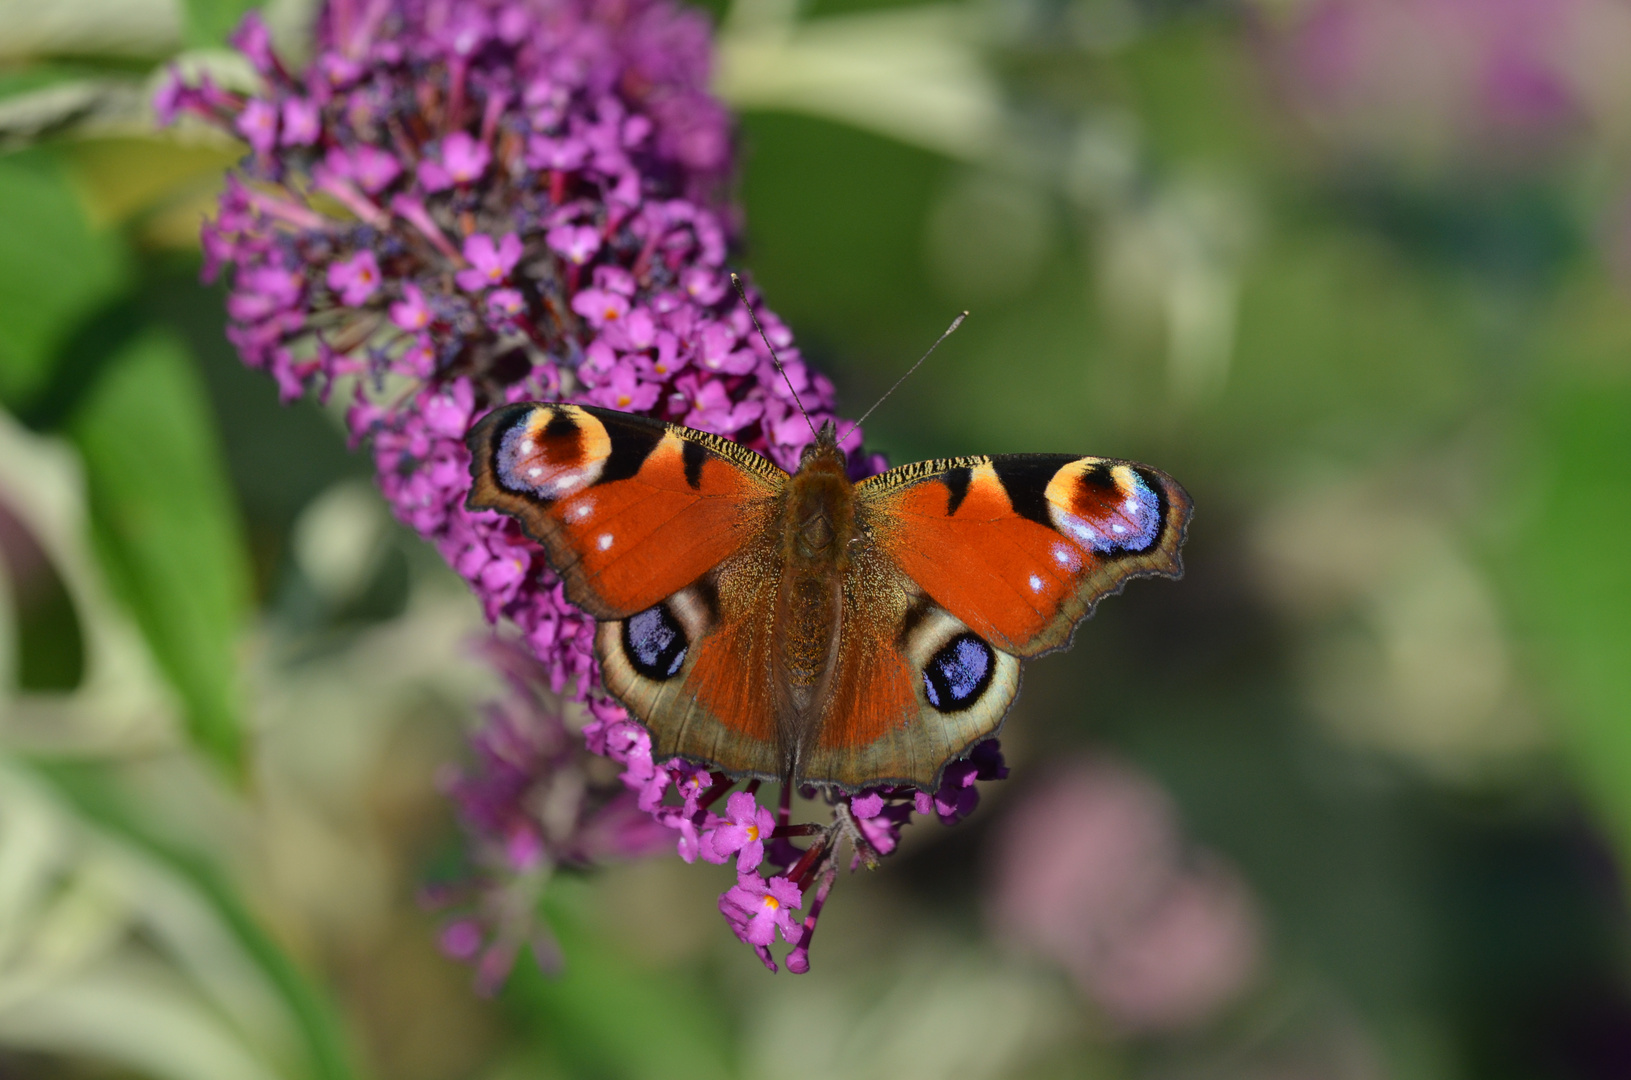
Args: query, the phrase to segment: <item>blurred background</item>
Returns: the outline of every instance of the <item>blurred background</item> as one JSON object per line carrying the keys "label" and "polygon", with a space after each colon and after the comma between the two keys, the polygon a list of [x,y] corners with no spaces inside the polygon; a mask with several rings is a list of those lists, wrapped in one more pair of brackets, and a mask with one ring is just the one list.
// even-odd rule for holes
{"label": "blurred background", "polygon": [[[1136,583],[1079,631],[1074,651],[1033,663],[1002,743],[1014,772],[960,828],[920,825],[881,870],[844,881],[825,914],[809,976],[768,975],[720,924],[714,901],[730,872],[665,857],[552,881],[543,901],[566,961],[554,979],[524,961],[496,999],[474,995],[469,969],[442,956],[423,888],[459,861],[460,834],[442,790],[495,683],[470,646],[483,625],[477,603],[428,547],[392,521],[336,417],[311,401],[280,407],[272,381],[242,368],[223,337],[223,290],[198,285],[197,225],[242,147],[217,136],[155,131],[146,102],[169,60],[234,72],[222,42],[245,8],[234,0],[0,0],[0,1077],[210,1080],[757,1076],[1506,1080],[1631,1077],[1631,955],[1623,869],[1631,850],[1631,15],[1623,0],[739,0],[717,4],[717,90],[739,114],[744,264],[856,416],[967,306],[969,322],[868,424],[869,439],[896,462],[968,452],[1074,451],[1144,459],[1178,476],[1196,500],[1183,582]],[[264,13],[283,47],[300,56],[310,5],[274,0]],[[228,775],[183,721],[251,747],[247,775]]]}

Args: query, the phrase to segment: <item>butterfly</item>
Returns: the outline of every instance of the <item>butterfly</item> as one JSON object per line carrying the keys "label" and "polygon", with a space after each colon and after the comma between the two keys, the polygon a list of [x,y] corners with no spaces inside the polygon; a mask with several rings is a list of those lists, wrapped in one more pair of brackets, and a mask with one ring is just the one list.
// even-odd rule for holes
{"label": "butterfly", "polygon": [[935,789],[944,767],[996,732],[1019,689],[1019,661],[1064,648],[1099,599],[1139,575],[1181,576],[1180,554],[1192,502],[1176,481],[1152,467],[1116,459],[1048,454],[965,457],[911,463],[852,484],[833,424],[825,424],[791,476],[767,458],[719,436],[609,409],[542,402],[509,404],[490,412],[468,433],[473,484],[466,506],[512,514],[561,578],[568,599],[598,620],[595,647],[606,688],[650,731],[654,759],[683,758],[727,773],[852,791],[881,784]]}

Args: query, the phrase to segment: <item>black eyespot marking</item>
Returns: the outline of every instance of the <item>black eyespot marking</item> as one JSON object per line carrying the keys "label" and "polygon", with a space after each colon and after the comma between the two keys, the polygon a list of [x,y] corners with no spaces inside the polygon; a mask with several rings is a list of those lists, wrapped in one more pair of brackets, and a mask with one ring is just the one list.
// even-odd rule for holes
{"label": "black eyespot marking", "polygon": [[682,444],[682,459],[685,481],[694,490],[700,489],[702,467],[709,453],[702,443],[686,439]]}
{"label": "black eyespot marking", "polygon": [[683,629],[665,605],[660,604],[636,614],[623,623],[622,638],[624,651],[631,664],[640,675],[655,681],[663,681],[675,676],[683,665],[688,645]]}
{"label": "black eyespot marking", "polygon": [[993,649],[972,632],[965,632],[952,639],[933,656],[923,671],[925,697],[934,708],[944,713],[960,711],[977,702],[990,684],[996,666]]}
{"label": "black eyespot marking", "polygon": [[946,516],[953,516],[966,497],[972,478],[972,469],[967,467],[948,469],[940,478],[950,492]]}
{"label": "black eyespot marking", "polygon": [[1119,487],[1112,473],[1110,465],[1102,463],[1082,471],[1079,476],[1079,486],[1084,489],[1090,489],[1102,496],[1112,496],[1116,494]]}
{"label": "black eyespot marking", "polygon": [[597,483],[602,484],[627,479],[636,475],[647,458],[661,440],[664,432],[660,425],[654,425],[648,429],[643,425],[625,424],[607,427],[607,433],[610,438],[610,450]]}
{"label": "black eyespot marking", "polygon": [[579,426],[573,417],[563,409],[552,410],[551,418],[544,428],[541,434],[544,439],[562,439],[575,434],[579,431]]}
{"label": "black eyespot marking", "polygon": [[1046,494],[1047,487],[1059,469],[1072,459],[1066,456],[1046,455],[1016,455],[993,459],[993,468],[1006,493],[1015,512],[1025,518],[1051,527]]}
{"label": "black eyespot marking", "polygon": [[553,500],[542,496],[532,484],[518,479],[523,445],[527,445],[527,454],[536,449],[527,443],[533,439],[546,444],[553,442],[575,444],[581,439],[581,427],[569,416],[558,410],[536,435],[530,432],[529,425],[534,406],[519,403],[506,407],[507,415],[497,411],[492,415],[498,418],[497,438],[493,438],[489,465],[494,482],[505,492],[541,501],[548,506]]}

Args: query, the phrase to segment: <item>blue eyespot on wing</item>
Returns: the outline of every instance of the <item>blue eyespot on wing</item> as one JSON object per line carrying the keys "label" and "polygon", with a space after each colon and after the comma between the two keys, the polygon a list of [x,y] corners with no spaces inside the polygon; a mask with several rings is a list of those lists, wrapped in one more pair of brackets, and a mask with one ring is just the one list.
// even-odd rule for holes
{"label": "blue eyespot on wing", "polygon": [[995,666],[995,658],[989,645],[972,633],[966,632],[952,639],[933,656],[923,670],[924,692],[929,703],[942,713],[959,711],[978,701],[990,682]]}

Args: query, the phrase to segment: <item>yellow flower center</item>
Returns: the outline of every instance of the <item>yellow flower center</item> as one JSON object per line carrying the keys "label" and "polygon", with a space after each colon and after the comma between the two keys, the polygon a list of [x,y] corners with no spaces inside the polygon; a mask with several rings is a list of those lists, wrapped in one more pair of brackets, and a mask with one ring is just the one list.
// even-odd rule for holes
{"label": "yellow flower center", "polygon": [[624,394],[620,394],[617,399],[619,408],[628,406],[631,402],[631,396]]}
{"label": "yellow flower center", "polygon": [[779,909],[780,903],[774,896],[766,895],[763,899],[764,904],[768,909],[773,910]]}
{"label": "yellow flower center", "polygon": [[747,828],[748,842],[756,841],[759,837],[759,830],[756,824],[750,824]]}

